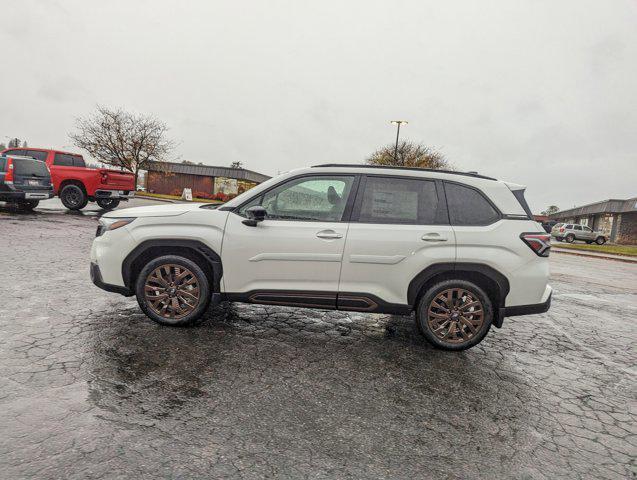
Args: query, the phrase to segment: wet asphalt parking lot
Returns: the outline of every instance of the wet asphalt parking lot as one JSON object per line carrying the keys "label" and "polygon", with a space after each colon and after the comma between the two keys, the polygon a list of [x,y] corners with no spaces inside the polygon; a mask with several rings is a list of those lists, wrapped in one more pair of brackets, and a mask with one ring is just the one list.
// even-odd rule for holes
{"label": "wet asphalt parking lot", "polygon": [[[637,476],[637,265],[556,253],[551,258],[554,305],[547,314],[506,319],[502,330],[494,329],[479,346],[461,353],[439,352],[425,343],[407,317],[230,304],[210,309],[202,326],[186,329],[160,327],[143,316],[134,300],[94,288],[88,274],[90,244],[95,232],[98,209],[80,214],[65,212],[55,199],[44,203],[33,213],[17,213],[0,204],[2,306],[0,310],[0,478],[340,478],[496,478],[541,479],[568,478],[623,479]],[[135,199],[130,206],[152,203]]]}

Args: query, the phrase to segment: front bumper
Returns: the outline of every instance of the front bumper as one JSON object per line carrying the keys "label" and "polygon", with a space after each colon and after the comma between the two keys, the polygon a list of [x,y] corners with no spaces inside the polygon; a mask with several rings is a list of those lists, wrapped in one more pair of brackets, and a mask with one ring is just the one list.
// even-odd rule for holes
{"label": "front bumper", "polygon": [[121,286],[109,284],[104,282],[99,267],[96,263],[91,262],[90,267],[90,276],[93,283],[98,287],[106,291],[121,294],[125,296],[131,296],[134,294],[128,288]]}
{"label": "front bumper", "polygon": [[135,190],[111,190],[99,189],[95,191],[94,197],[97,199],[117,199],[126,201],[135,197]]}

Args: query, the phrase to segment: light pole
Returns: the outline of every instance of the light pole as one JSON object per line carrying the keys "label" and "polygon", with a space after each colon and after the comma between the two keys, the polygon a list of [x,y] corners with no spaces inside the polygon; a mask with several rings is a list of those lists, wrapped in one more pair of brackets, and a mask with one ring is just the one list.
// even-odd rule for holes
{"label": "light pole", "polygon": [[[401,124],[408,124],[408,121],[402,120],[393,120],[389,123],[396,125],[397,125],[397,131],[395,147],[394,155],[394,159],[397,160],[397,153],[399,137],[400,130]],[[404,166],[404,159],[403,157],[402,165]]]}

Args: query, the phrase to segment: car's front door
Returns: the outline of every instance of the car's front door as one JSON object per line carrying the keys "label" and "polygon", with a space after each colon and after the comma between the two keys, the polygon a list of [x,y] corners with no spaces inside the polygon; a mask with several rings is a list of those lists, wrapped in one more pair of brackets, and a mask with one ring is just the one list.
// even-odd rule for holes
{"label": "car's front door", "polygon": [[[353,175],[331,175],[324,174],[295,177],[287,180],[250,200],[228,216],[224,236],[221,255],[224,268],[223,277],[223,288],[226,293],[238,295],[259,303],[284,304],[293,304],[334,308],[344,246],[348,227],[347,218],[351,210],[351,194],[355,189],[357,177]],[[246,218],[245,210],[254,205],[261,205],[267,212],[266,218],[255,226],[250,226],[243,223]]]}
{"label": "car's front door", "polygon": [[408,289],[410,281],[423,270],[434,263],[447,263],[455,261],[455,236],[444,207],[444,195],[441,184],[431,179],[369,175],[362,178],[353,210],[345,248],[339,286],[338,308],[365,311],[379,311],[390,304],[408,306]]}
{"label": "car's front door", "polygon": [[586,226],[582,226],[582,235],[583,239],[588,240],[595,240],[595,238],[594,233],[590,227]]}

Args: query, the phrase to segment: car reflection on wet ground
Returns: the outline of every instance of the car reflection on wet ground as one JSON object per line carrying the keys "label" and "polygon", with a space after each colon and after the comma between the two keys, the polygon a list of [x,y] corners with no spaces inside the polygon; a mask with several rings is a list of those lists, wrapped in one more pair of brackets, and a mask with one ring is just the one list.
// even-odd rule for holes
{"label": "car reflection on wet ground", "polygon": [[[502,330],[493,329],[482,344],[464,353],[434,351],[416,332],[412,318],[225,303],[209,311],[201,327],[182,329],[160,327],[142,315],[134,299],[104,292],[89,283],[88,258],[99,209],[69,214],[52,202],[29,214],[0,207],[2,306],[0,315],[0,464],[4,478],[223,477],[252,478],[625,478],[634,476],[637,430],[635,374],[637,329],[637,265],[558,254],[551,256],[554,303],[548,314],[506,319]],[[129,206],[148,204],[146,200],[134,200]]]}

